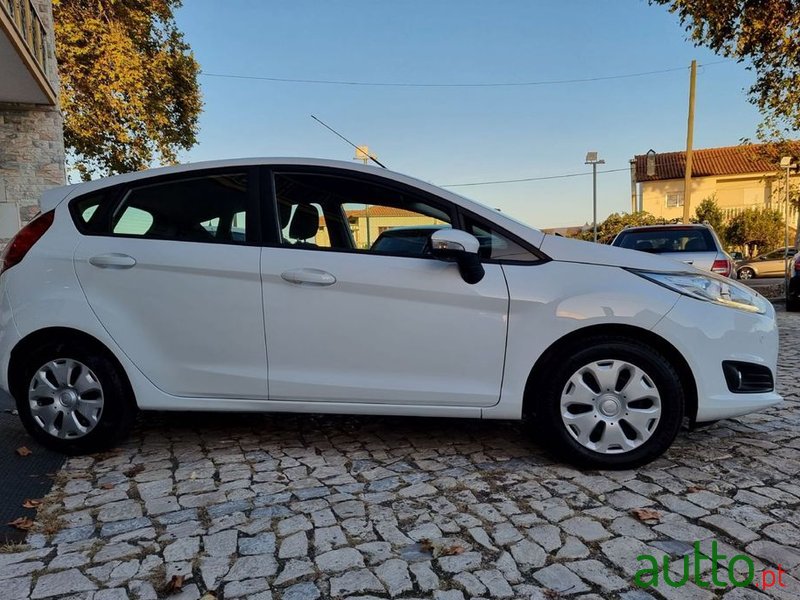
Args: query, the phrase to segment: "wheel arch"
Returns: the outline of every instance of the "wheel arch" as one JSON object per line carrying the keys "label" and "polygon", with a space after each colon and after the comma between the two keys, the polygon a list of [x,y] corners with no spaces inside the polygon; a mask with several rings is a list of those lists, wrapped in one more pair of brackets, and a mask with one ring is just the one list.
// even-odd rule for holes
{"label": "wheel arch", "polygon": [[620,324],[601,324],[586,327],[573,331],[554,342],[539,357],[531,370],[526,383],[523,399],[523,417],[536,412],[537,397],[534,391],[551,370],[551,366],[563,352],[579,343],[580,339],[594,335],[613,335],[625,337],[649,344],[666,357],[677,371],[685,385],[685,414],[689,419],[690,425],[694,426],[697,413],[697,387],[693,372],[683,355],[666,339],[648,330],[635,326]]}
{"label": "wheel arch", "polygon": [[132,399],[134,397],[130,379],[124,367],[113,352],[102,342],[88,333],[73,328],[56,326],[39,329],[30,333],[24,337],[15,345],[10,354],[8,369],[8,379],[10,391],[16,397],[20,390],[20,386],[25,386],[26,382],[22,381],[22,366],[26,357],[36,348],[48,343],[62,343],[66,345],[70,343],[78,343],[104,355],[112,361],[118,369]]}

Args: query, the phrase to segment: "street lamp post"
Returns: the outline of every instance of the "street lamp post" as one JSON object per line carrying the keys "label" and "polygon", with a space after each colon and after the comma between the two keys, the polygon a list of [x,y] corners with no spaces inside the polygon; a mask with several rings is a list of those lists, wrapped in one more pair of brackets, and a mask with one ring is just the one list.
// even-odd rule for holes
{"label": "street lamp post", "polygon": [[605,164],[604,160],[598,158],[598,153],[595,151],[589,151],[586,156],[585,164],[592,164],[593,182],[593,239],[596,244],[597,240],[597,187],[596,183],[597,167],[598,164]]}
{"label": "street lamp post", "polygon": [[786,174],[785,189],[785,228],[784,261],[784,286],[785,296],[788,307],[789,287],[789,214],[790,192],[790,174],[795,165],[791,156],[785,156],[781,158],[780,167],[785,170]]}

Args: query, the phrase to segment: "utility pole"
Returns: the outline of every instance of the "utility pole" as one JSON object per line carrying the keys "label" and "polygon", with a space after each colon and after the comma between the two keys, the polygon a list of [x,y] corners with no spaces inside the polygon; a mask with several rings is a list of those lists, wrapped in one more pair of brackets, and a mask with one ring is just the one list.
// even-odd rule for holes
{"label": "utility pole", "polygon": [[630,159],[631,192],[631,213],[637,212],[637,199],[636,176],[636,159]]}
{"label": "utility pole", "polygon": [[790,173],[795,167],[792,156],[783,156],[780,162],[781,168],[785,169],[786,176],[785,183],[785,238],[784,261],[784,290],[786,299],[788,304],[789,290],[789,276],[790,272],[789,261],[789,222],[790,190]]}
{"label": "utility pole", "polygon": [[597,176],[597,164],[605,164],[604,159],[598,159],[598,154],[595,150],[594,152],[587,152],[585,164],[592,164],[593,180],[593,239],[596,244],[597,241]]}
{"label": "utility pole", "polygon": [[691,186],[692,172],[693,150],[693,136],[694,120],[696,77],[697,64],[696,60],[692,60],[691,65],[690,79],[689,102],[687,130],[686,158],[684,184],[684,198],[683,223],[687,225],[690,221],[691,211]]}
{"label": "utility pole", "polygon": [[[354,147],[356,150],[354,160],[358,160],[363,162],[366,166],[370,160],[375,160],[375,157],[370,154],[368,146],[364,145]],[[371,248],[371,239],[369,207],[369,204],[365,204],[364,214],[366,230],[366,249]]]}

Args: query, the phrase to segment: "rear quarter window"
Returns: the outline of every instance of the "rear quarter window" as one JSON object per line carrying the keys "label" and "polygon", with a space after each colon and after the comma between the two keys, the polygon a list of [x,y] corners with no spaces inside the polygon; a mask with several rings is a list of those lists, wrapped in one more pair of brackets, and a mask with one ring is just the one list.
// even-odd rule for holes
{"label": "rear quarter window", "polygon": [[103,228],[101,221],[103,211],[98,210],[105,201],[106,195],[104,191],[80,197],[71,202],[70,207],[74,222],[80,231],[87,233],[98,233],[102,232]]}

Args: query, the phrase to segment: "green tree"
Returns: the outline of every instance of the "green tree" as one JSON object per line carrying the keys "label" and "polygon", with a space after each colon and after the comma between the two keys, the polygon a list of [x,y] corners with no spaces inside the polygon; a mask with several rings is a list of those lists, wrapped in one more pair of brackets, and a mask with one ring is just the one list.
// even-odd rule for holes
{"label": "green tree", "polygon": [[717,233],[721,235],[724,228],[724,216],[722,211],[717,204],[715,194],[702,200],[697,206],[695,210],[695,217],[694,221],[698,223],[707,223],[713,227]]}
{"label": "green tree", "polygon": [[[609,244],[624,227],[631,226],[638,226],[659,224],[667,222],[664,219],[658,218],[645,211],[630,213],[613,213],[606,218],[602,223],[598,223],[598,243]],[[593,229],[589,228],[576,236],[580,240],[593,241]]]}
{"label": "green tree", "polygon": [[153,162],[171,163],[176,161],[178,150],[191,148],[196,143],[197,123],[202,104],[197,79],[199,66],[174,21],[173,10],[180,6],[180,0],[54,0],[56,50],[61,82],[60,102],[64,117],[65,142],[72,165],[83,178],[148,168]]}
{"label": "green tree", "polygon": [[708,47],[716,53],[747,64],[747,68],[754,71],[756,79],[748,92],[750,101],[760,109],[763,120],[758,132],[761,138],[780,138],[800,129],[800,0],[648,0],[652,4],[664,5],[677,16],[687,32],[687,37],[697,45]]}
{"label": "green tree", "polygon": [[727,240],[730,244],[746,248],[748,255],[753,255],[756,247],[759,253],[779,245],[784,235],[784,221],[781,212],[777,210],[764,208],[752,208],[739,213],[730,220],[727,226],[726,233]]}

